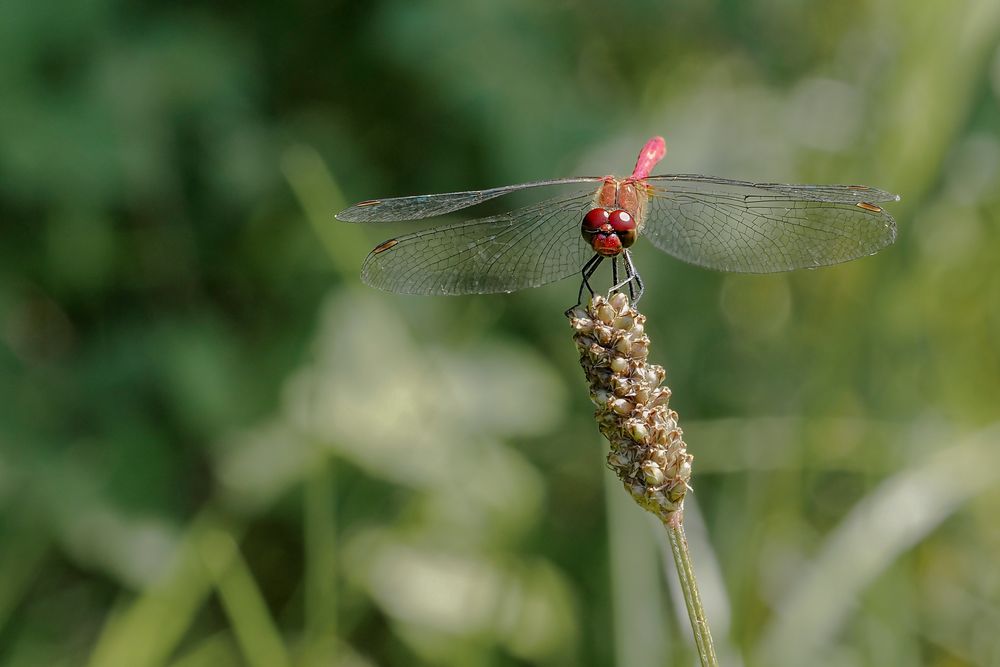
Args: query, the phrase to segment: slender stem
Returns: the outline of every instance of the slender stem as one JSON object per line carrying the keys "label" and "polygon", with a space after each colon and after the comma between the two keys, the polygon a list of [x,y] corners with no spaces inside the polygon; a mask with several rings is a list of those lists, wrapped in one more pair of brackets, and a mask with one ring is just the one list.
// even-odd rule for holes
{"label": "slender stem", "polygon": [[719,667],[707,618],[701,601],[683,525],[683,512],[678,510],[669,520],[664,522],[669,539],[696,645],[702,667]]}
{"label": "slender stem", "polygon": [[318,458],[304,485],[305,557],[304,569],[305,595],[305,628],[300,665],[333,664],[336,660],[337,640],[337,593],[336,582],[338,546],[337,542],[335,508],[335,461],[331,458]]}

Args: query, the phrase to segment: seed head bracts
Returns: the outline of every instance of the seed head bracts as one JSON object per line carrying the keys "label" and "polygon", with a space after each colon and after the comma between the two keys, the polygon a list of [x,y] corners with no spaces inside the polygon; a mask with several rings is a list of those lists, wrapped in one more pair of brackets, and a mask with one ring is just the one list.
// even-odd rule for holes
{"label": "seed head bracts", "polygon": [[595,417],[600,430],[610,443],[608,463],[638,504],[666,521],[683,508],[683,502],[691,472],[692,456],[687,453],[675,412],[668,407],[671,390],[662,384],[665,373],[661,366],[647,363],[649,339],[644,330],[645,317],[631,306],[625,293],[616,293],[607,298],[595,295],[586,308],[580,306],[566,312],[575,331],[574,338],[589,385],[591,399],[596,406]]}

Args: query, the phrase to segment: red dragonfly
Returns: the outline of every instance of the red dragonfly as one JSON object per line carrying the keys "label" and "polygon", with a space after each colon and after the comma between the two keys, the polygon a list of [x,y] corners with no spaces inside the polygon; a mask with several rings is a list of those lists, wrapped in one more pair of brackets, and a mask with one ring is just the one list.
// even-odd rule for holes
{"label": "red dragonfly", "polygon": [[[580,298],[588,281],[603,259],[612,258],[613,292],[627,285],[636,301],[644,289],[629,250],[640,236],[646,236],[655,247],[683,261],[715,270],[749,273],[768,273],[830,265],[870,255],[893,243],[897,231],[893,217],[877,204],[898,201],[900,196],[875,188],[856,185],[792,185],[747,182],[699,175],[651,175],[652,169],[667,153],[663,137],[654,137],[645,144],[630,177],[570,177],[481,190],[362,201],[335,216],[347,222],[374,223],[416,220],[450,213],[519,191],[554,186],[575,186],[574,192],[505,213],[439,226],[383,241],[371,251],[362,267],[362,281],[385,291],[412,294],[472,294],[512,292],[581,274]],[[618,257],[622,259],[626,279],[618,283]]]}

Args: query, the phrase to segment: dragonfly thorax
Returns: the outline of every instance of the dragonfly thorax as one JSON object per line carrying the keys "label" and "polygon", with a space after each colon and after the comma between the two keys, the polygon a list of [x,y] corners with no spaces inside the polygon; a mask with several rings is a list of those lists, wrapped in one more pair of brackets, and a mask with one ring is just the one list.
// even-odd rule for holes
{"label": "dragonfly thorax", "polygon": [[609,210],[605,208],[595,208],[586,213],[581,224],[581,231],[584,238],[591,246],[595,252],[603,256],[614,256],[620,254],[624,249],[633,245],[637,237],[637,226],[634,217],[626,211],[621,209]]}

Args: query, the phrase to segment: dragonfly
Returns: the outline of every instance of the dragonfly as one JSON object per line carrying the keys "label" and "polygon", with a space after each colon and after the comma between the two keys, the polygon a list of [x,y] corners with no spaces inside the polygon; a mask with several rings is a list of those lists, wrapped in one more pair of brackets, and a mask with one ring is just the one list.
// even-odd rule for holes
{"label": "dragonfly", "polygon": [[[631,176],[575,177],[539,181],[480,190],[365,200],[335,214],[338,220],[356,223],[383,223],[418,220],[449,214],[518,192],[562,186],[559,196],[500,214],[463,220],[391,238],[375,246],[363,263],[361,278],[367,285],[394,293],[436,295],[507,293],[580,275],[579,304],[585,287],[593,294],[589,280],[605,258],[612,261],[612,292],[627,287],[636,303],[645,289],[630,250],[641,236],[660,250],[680,260],[709,269],[741,273],[770,273],[833,265],[873,254],[895,242],[896,221],[880,204],[899,201],[899,195],[864,185],[795,185],[753,182],[690,174],[650,175],[666,153],[666,141],[657,135],[644,144]],[[619,259],[626,276],[618,282]]]}

